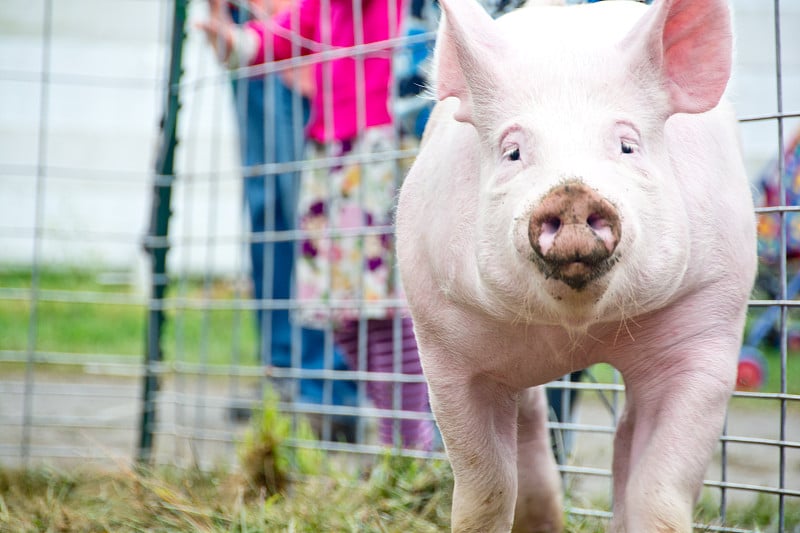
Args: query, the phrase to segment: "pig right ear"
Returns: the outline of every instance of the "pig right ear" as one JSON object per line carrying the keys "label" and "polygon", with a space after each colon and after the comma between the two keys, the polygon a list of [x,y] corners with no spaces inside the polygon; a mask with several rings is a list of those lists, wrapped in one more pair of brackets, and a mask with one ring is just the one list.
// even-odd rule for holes
{"label": "pig right ear", "polygon": [[634,69],[641,75],[656,74],[668,94],[670,107],[669,113],[701,113],[714,108],[719,102],[725,90],[730,77],[732,65],[732,35],[730,17],[726,0],[658,0],[643,16],[623,42],[623,49],[634,51]]}
{"label": "pig right ear", "polygon": [[477,125],[481,112],[491,117],[491,95],[495,94],[498,78],[503,74],[496,69],[505,47],[505,41],[496,27],[496,23],[475,0],[439,0],[443,11],[443,17],[439,27],[435,51],[436,77],[436,96],[439,101],[454,95],[460,100],[460,105],[454,116],[456,120]]}

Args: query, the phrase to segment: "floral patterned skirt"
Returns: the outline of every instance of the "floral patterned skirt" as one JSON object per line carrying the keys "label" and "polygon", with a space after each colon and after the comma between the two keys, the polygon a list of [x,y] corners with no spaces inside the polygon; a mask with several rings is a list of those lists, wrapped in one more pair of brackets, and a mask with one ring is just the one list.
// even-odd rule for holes
{"label": "floral patterned skirt", "polygon": [[330,323],[339,324],[360,318],[389,318],[394,312],[381,302],[399,297],[399,285],[394,274],[394,250],[392,225],[397,185],[397,165],[394,160],[361,162],[357,157],[388,151],[394,148],[394,127],[370,127],[352,141],[335,143],[327,146],[314,143],[309,145],[310,159],[317,161],[332,157],[347,156],[347,160],[306,170],[302,175],[298,203],[299,229],[307,233],[300,240],[295,271],[299,309],[294,315],[295,320],[305,326],[321,328]]}

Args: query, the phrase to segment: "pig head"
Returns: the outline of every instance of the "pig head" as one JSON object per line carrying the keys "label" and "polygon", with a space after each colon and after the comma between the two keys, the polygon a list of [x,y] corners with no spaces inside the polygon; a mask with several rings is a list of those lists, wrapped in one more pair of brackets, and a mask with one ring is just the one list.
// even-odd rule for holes
{"label": "pig head", "polygon": [[541,385],[577,369],[605,361],[621,371],[626,385],[626,407],[615,435],[613,532],[690,532],[693,506],[719,435],[734,382],[745,313],[756,267],[754,211],[740,152],[735,115],[724,97],[732,62],[730,19],[726,0],[658,0],[651,6],[622,1],[566,7],[529,7],[493,21],[474,0],[440,0],[444,13],[436,44],[436,105],[423,138],[420,152],[401,189],[397,217],[398,258],[432,402],[455,477],[452,514],[453,531],[559,531],[563,526],[560,480],[548,441],[546,402]]}

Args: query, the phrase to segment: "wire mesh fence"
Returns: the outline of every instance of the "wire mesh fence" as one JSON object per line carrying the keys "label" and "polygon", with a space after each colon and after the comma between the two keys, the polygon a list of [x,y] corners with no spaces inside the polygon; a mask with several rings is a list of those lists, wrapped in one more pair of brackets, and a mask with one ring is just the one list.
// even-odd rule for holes
{"label": "wire mesh fence", "polygon": [[[369,336],[364,328],[352,338],[354,358],[344,363],[335,331],[328,325],[312,339],[293,319],[286,328],[272,318],[308,309],[286,279],[272,283],[281,264],[271,261],[281,247],[297,259],[315,229],[280,226],[276,218],[280,175],[295,183],[299,173],[320,169],[327,172],[355,162],[386,163],[397,186],[414,155],[428,103],[417,95],[414,66],[424,61],[432,36],[434,6],[414,1],[420,19],[379,44],[363,43],[257,67],[226,69],[193,23],[207,18],[207,4],[142,0],[86,0],[27,2],[12,0],[0,7],[0,296],[0,462],[4,465],[111,463],[145,459],[172,464],[235,464],[237,444],[266,384],[280,390],[282,412],[312,418],[319,440],[295,443],[368,458],[385,451],[387,438],[398,444],[407,421],[432,421],[430,412],[404,408],[403,385],[425,383],[420,373],[403,373],[403,325],[398,312],[388,322],[390,365],[379,372],[367,366]],[[786,518],[800,510],[800,332],[796,280],[800,279],[794,247],[800,118],[800,5],[789,1],[733,0],[738,58],[730,92],[740,114],[745,157],[760,215],[760,275],[753,295],[737,391],[700,500],[720,517],[705,528],[712,531],[741,531],[723,524],[736,506],[751,505],[773,515],[777,531],[787,531]],[[261,162],[239,152],[251,133],[236,116],[253,95],[237,80],[272,79],[342,55],[360,58],[391,48],[397,82],[391,89],[392,108],[397,117],[392,142],[375,153],[327,153],[312,159],[298,123],[289,138],[301,155],[281,160],[261,138]],[[573,515],[609,516],[611,450],[614,428],[624,400],[624,385],[611,368],[595,366],[578,381],[552,385],[554,439]],[[378,224],[325,235],[377,243],[391,234],[391,226]],[[431,445],[395,451],[411,456],[445,458],[435,433]],[[357,308],[402,309],[402,298],[362,299]],[[287,101],[294,121],[303,121],[303,99],[296,90]],[[375,384],[389,384],[379,406],[371,392]],[[264,83],[261,101],[274,101],[276,89]],[[254,194],[269,206],[254,216]],[[327,98],[322,112],[334,114],[336,103]],[[319,355],[313,365],[306,359],[312,345]],[[351,387],[350,399],[342,399],[341,386]],[[331,299],[328,309],[351,304]],[[275,361],[280,344],[290,347]],[[168,146],[172,126],[177,144]],[[254,181],[265,187],[252,193]]]}

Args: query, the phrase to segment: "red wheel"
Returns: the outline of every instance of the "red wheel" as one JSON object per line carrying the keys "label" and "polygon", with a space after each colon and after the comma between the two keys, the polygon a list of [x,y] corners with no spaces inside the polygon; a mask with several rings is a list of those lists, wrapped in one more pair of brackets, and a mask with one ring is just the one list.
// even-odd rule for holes
{"label": "red wheel", "polygon": [[766,380],[766,362],[763,356],[755,350],[744,348],[741,354],[738,365],[737,386],[737,390],[748,391],[755,391],[762,388]]}

